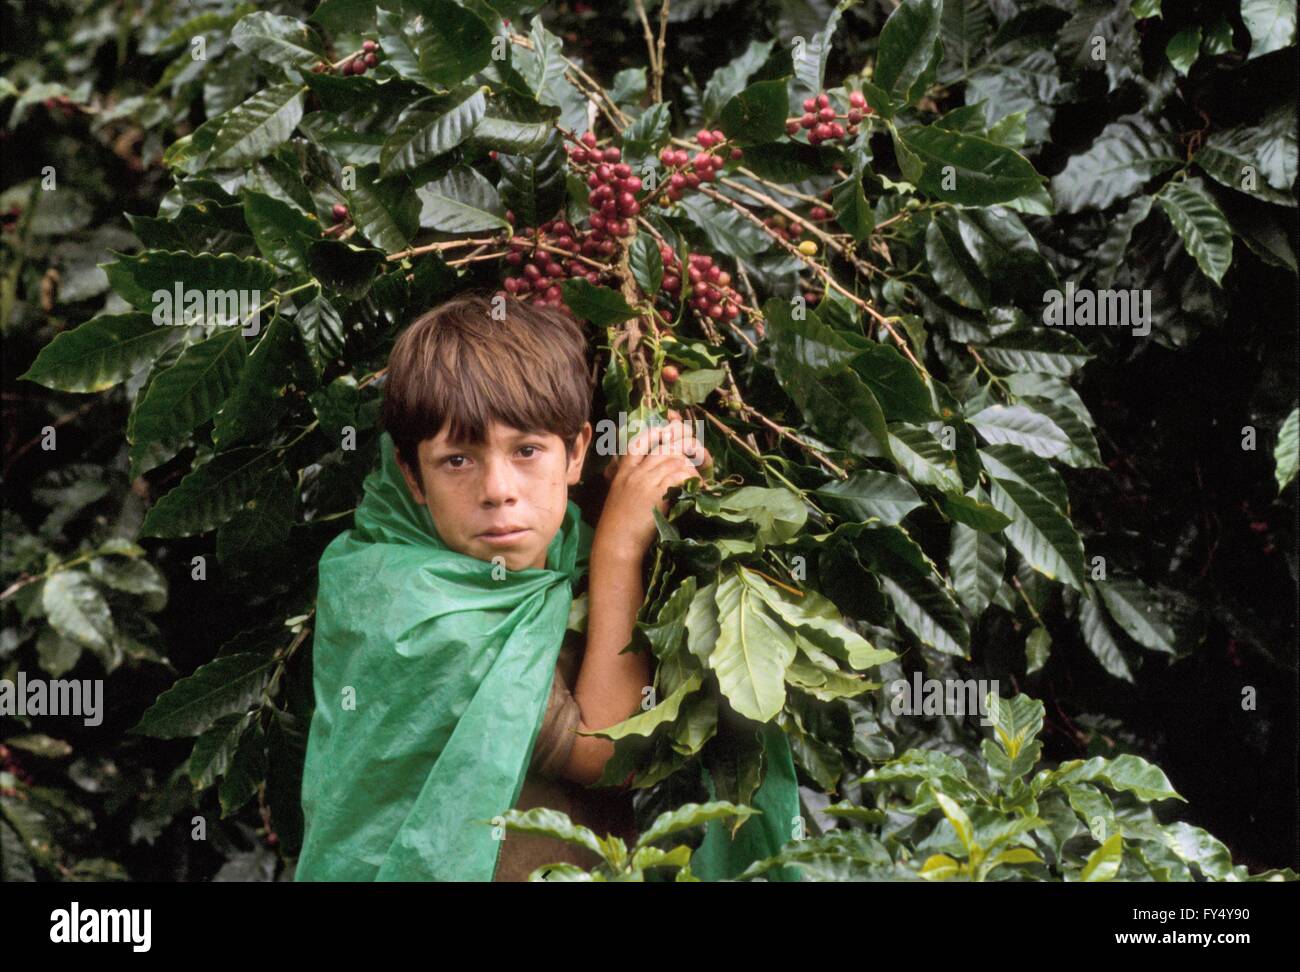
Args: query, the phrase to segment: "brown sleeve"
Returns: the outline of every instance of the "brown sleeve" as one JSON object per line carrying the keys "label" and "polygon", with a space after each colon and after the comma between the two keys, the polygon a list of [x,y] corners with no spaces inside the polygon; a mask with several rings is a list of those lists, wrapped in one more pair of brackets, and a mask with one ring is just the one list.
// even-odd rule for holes
{"label": "brown sleeve", "polygon": [[556,779],[567,762],[576,738],[575,734],[580,722],[580,709],[570,690],[571,671],[577,666],[576,648],[567,645],[562,651],[552,683],[545,713],[535,746],[529,769],[547,779]]}

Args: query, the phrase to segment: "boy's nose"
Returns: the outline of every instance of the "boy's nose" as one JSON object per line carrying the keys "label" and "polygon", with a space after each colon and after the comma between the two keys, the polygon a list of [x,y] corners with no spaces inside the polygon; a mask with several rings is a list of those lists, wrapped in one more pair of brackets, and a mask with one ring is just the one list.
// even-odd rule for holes
{"label": "boy's nose", "polygon": [[511,464],[506,460],[494,457],[485,461],[482,489],[484,503],[488,505],[498,505],[516,500],[517,487]]}

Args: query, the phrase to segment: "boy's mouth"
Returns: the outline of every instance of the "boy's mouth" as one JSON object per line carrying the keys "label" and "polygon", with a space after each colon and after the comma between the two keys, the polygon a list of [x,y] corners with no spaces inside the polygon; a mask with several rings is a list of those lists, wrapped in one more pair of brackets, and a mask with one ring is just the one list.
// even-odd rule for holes
{"label": "boy's mouth", "polygon": [[479,534],[478,539],[490,544],[509,544],[519,540],[530,530],[525,527],[506,527],[504,528],[496,528]]}

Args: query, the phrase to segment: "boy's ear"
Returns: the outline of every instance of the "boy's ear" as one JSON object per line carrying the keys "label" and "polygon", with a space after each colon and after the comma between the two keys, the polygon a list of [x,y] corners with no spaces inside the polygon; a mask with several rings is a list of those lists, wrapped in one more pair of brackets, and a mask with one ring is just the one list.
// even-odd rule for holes
{"label": "boy's ear", "polygon": [[572,486],[580,481],[587,451],[593,437],[593,427],[588,420],[575,438],[573,449],[568,458],[567,483]]}

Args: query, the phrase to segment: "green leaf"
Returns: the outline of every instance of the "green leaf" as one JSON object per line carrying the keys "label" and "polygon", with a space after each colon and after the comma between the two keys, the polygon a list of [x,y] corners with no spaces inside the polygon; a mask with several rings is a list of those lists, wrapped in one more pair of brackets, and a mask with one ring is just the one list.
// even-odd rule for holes
{"label": "green leaf", "polygon": [[1096,882],[1113,880],[1119,870],[1123,855],[1123,838],[1121,833],[1116,833],[1109,838],[1090,855],[1080,875],[1082,882]]}
{"label": "green leaf", "polygon": [[383,50],[385,63],[395,71],[400,77],[412,80],[420,80],[419,57],[410,32],[401,13],[379,6],[376,10],[378,41]]}
{"label": "green leaf", "polygon": [[749,146],[744,152],[743,164],[762,178],[776,182],[797,183],[823,175],[829,175],[838,153],[830,146],[813,146],[800,142],[783,141],[762,145]]}
{"label": "green leaf", "polygon": [[564,301],[575,316],[599,327],[604,327],[636,317],[638,313],[628,305],[621,293],[606,287],[597,286],[582,278],[572,278],[564,281],[561,287]]}
{"label": "green leaf", "polygon": [[1013,150],[976,136],[957,134],[932,125],[907,127],[895,130],[894,139],[900,166],[906,178],[935,199],[967,206],[990,206],[1033,194],[1041,186],[1041,178],[1028,161]]}
{"label": "green leaf", "polygon": [[707,662],[717,676],[720,690],[737,713],[760,722],[771,721],[781,710],[786,698],[784,672],[796,655],[796,645],[784,627],[770,616],[761,597],[741,570],[726,573],[719,581],[716,593],[720,634]]}
{"label": "green leaf", "polygon": [[714,801],[702,804],[687,803],[673,810],[660,814],[640,836],[634,846],[638,849],[647,847],[675,833],[705,824],[710,821],[736,817],[742,822],[759,811],[747,806],[739,806],[723,801]]}
{"label": "green leaf", "polygon": [[190,536],[212,530],[231,517],[256,491],[259,482],[273,461],[274,453],[255,448],[245,448],[219,454],[190,473],[173,489],[162,497],[147,514],[141,529],[141,536],[172,537]]}
{"label": "green leaf", "polygon": [[1232,232],[1222,212],[1198,181],[1169,182],[1155,196],[1161,207],[1169,217],[1188,251],[1204,274],[1219,285],[1232,262]]}
{"label": "green leaf", "polygon": [[848,340],[857,350],[850,363],[854,371],[872,392],[889,421],[926,422],[935,417],[929,388],[919,372],[894,346],[850,336]]}
{"label": "green leaf", "polygon": [[934,797],[944,815],[952,826],[958,838],[969,855],[977,849],[973,837],[973,827],[968,816],[954,800],[943,793],[936,791]]}
{"label": "green leaf", "polygon": [[212,436],[213,440],[222,450],[234,445],[257,440],[272,433],[287,407],[284,392],[292,371],[292,326],[277,314],[250,355],[235,387],[218,414]]}
{"label": "green leaf", "polygon": [[660,703],[608,728],[588,732],[578,731],[578,735],[593,736],[613,740],[617,740],[633,735],[648,737],[660,726],[676,721],[681,706],[688,696],[699,690],[702,684],[702,675],[698,672],[692,672],[685,681]]}
{"label": "green leaf", "polygon": [[695,499],[697,509],[704,515],[737,523],[753,524],[757,539],[761,545],[780,544],[794,538],[806,522],[807,508],[801,499],[788,489],[746,486],[719,496],[700,494]]}
{"label": "green leaf", "polygon": [[255,793],[266,777],[266,746],[265,735],[258,720],[250,721],[239,738],[224,779],[220,783],[218,793],[223,819],[241,809]]}
{"label": "green leaf", "polygon": [[221,717],[197,738],[188,761],[187,771],[196,791],[212,786],[227,771],[243,734],[255,716],[255,712],[242,713],[230,713]]}
{"label": "green leaf", "polygon": [[1155,17],[1162,17],[1161,5],[1163,0],[1131,0],[1130,9],[1134,18],[1140,20]]}
{"label": "green leaf", "polygon": [[285,83],[264,88],[222,117],[222,123],[213,143],[208,164],[215,167],[238,168],[267,156],[289,139],[303,115],[303,86],[291,83]]}
{"label": "green leaf", "polygon": [[1001,532],[1009,521],[1006,516],[990,505],[970,495],[959,495],[946,492],[941,498],[943,510],[953,520],[980,532],[989,533]]}
{"label": "green leaf", "polygon": [[1063,514],[1069,516],[1069,502],[1065,484],[1058,473],[1048,462],[1017,446],[1011,445],[992,445],[979,450],[980,461],[991,477],[1014,480],[1031,487],[1052,501]]}
{"label": "green leaf", "polygon": [[386,263],[383,251],[372,247],[364,247],[333,239],[323,239],[310,244],[308,251],[308,262],[311,272],[324,287],[351,300],[358,300],[365,296],[375,282],[376,274]]}
{"label": "green leaf", "polygon": [[49,388],[70,392],[99,392],[122,382],[150,364],[167,348],[184,334],[184,328],[154,325],[150,315],[143,313],[127,313],[115,315],[101,315],[75,328],[58,333],[51,342],[43,347],[30,368],[19,379],[32,381]]}
{"label": "green leaf", "polygon": [[638,285],[646,296],[653,299],[658,293],[662,282],[664,267],[661,253],[655,240],[647,234],[639,234],[634,238],[629,250],[629,265]]}
{"label": "green leaf", "polygon": [[267,260],[293,270],[306,270],[306,255],[302,237],[310,239],[320,235],[321,228],[317,220],[307,216],[293,206],[265,194],[246,189],[243,193],[245,219],[252,232],[259,251]]}
{"label": "green leaf", "polygon": [[416,40],[420,74],[428,81],[436,85],[453,86],[488,66],[491,61],[493,37],[492,30],[478,14],[450,0],[407,0],[416,6],[422,14],[423,26]]}
{"label": "green leaf", "polygon": [[926,253],[932,276],[946,295],[964,307],[986,309],[993,305],[1014,302],[1035,306],[1040,304],[1044,289],[1057,287],[1057,275],[1040,253],[1037,243],[1014,212],[1003,206],[983,210],[943,210],[935,214],[926,232]]}
{"label": "green leaf", "polygon": [[671,114],[667,103],[661,102],[646,109],[622,132],[620,142],[623,152],[625,162],[650,156],[667,144],[671,127]]}
{"label": "green leaf", "polygon": [[259,702],[272,674],[274,659],[259,653],[238,653],[220,657],[198,668],[192,675],[181,679],[159,697],[130,732],[155,738],[168,739],[198,736],[210,728],[223,716],[234,713],[242,714]]}
{"label": "green leaf", "polygon": [[1051,458],[1059,455],[1071,447],[1070,439],[1051,419],[1022,405],[1008,405],[994,404],[967,419],[968,424],[979,432],[990,443],[1009,443],[1020,446],[1044,458]]}
{"label": "green leaf", "polygon": [[791,60],[796,82],[793,91],[794,99],[799,101],[822,92],[825,87],[824,79],[833,37],[846,4],[840,3],[833,8],[824,28],[815,34],[807,43],[795,47]]}
{"label": "green leaf", "polygon": [[1026,639],[1026,674],[1032,674],[1043,669],[1049,657],[1052,641],[1050,633],[1043,626],[1036,626]]}
{"label": "green leaf", "polygon": [[890,451],[896,463],[908,477],[919,483],[931,486],[943,492],[962,492],[962,482],[954,453],[946,449],[927,429],[899,424],[892,424],[889,428],[888,442]]}
{"label": "green leaf", "polygon": [[857,677],[842,672],[834,659],[843,659],[854,669],[859,671],[894,660],[898,656],[894,652],[877,648],[845,624],[840,611],[831,600],[810,588],[806,588],[797,600],[786,598],[755,574],[748,578],[751,585],[769,607],[796,633],[796,645],[823,676],[823,683],[833,678],[838,682],[849,686],[847,694],[858,694],[862,689]]}
{"label": "green leaf", "polygon": [[302,305],[294,319],[318,376],[328,362],[336,358],[342,353],[345,337],[345,327],[338,312],[323,294]]}
{"label": "green leaf", "polygon": [[875,84],[905,104],[911,104],[923,95],[935,76],[942,53],[942,42],[940,38],[940,23],[944,5],[942,0],[904,0],[891,14],[881,30],[873,80]]}
{"label": "green leaf", "polygon": [[1279,494],[1295,478],[1300,467],[1300,409],[1293,408],[1280,428],[1274,453],[1275,465],[1275,478],[1278,484]]}
{"label": "green leaf", "polygon": [[738,260],[752,261],[770,250],[771,243],[768,237],[748,220],[731,208],[699,194],[689,194],[682,199],[678,205],[706,237],[710,249]]}
{"label": "green leaf", "polygon": [[1269,110],[1258,123],[1213,130],[1193,158],[1200,168],[1221,184],[1238,192],[1275,204],[1294,208],[1297,204],[1292,188],[1297,172],[1297,136],[1290,106],[1279,105]]}
{"label": "green leaf", "polygon": [[1034,372],[1060,377],[1069,377],[1093,357],[1077,339],[1061,330],[1032,329],[1011,332],[980,346],[981,354],[989,365],[1007,372]]}
{"label": "green leaf", "polygon": [[400,176],[385,180],[380,178],[377,163],[357,168],[355,188],[346,191],[353,223],[364,237],[376,246],[389,254],[407,248],[422,224],[421,200],[405,177]]}
{"label": "green leaf", "polygon": [[773,48],[774,42],[770,40],[764,41],[750,40],[745,51],[726,65],[714,71],[705,87],[702,99],[704,125],[711,125],[728,102],[745,88],[751,76],[765,63]]}
{"label": "green leaf", "polygon": [[814,493],[832,499],[831,507],[846,510],[849,515],[859,520],[865,520],[876,517],[888,524],[897,524],[910,512],[924,504],[910,483],[898,476],[878,470],[860,470],[852,473],[848,479],[817,488]]}
{"label": "green leaf", "polygon": [[1126,208],[1111,219],[1106,235],[1101,245],[1097,248],[1093,263],[1097,267],[1096,282],[1099,288],[1107,289],[1111,287],[1116,275],[1124,267],[1126,254],[1134,231],[1149,215],[1154,201],[1152,196],[1143,195],[1134,197]]}
{"label": "green leaf", "polygon": [[416,190],[416,195],[421,205],[419,221],[421,227],[437,229],[449,233],[467,233],[508,228],[509,224],[504,220],[505,209],[495,187],[476,170],[466,164],[458,164],[440,179]]}
{"label": "green leaf", "polygon": [[132,442],[166,442],[188,432],[214,415],[235,387],[246,360],[246,341],[238,328],[228,327],[215,335],[186,348],[175,365],[160,374],[150,385],[142,400],[137,401],[133,417]]}
{"label": "green leaf", "polygon": [[234,27],[229,39],[240,49],[280,68],[286,65],[309,69],[317,63],[327,60],[322,53],[319,40],[305,24],[291,17],[260,11],[246,15]]}
{"label": "green leaf", "polygon": [[108,603],[86,573],[78,570],[57,571],[41,585],[41,605],[52,628],[65,639],[92,651],[105,660],[105,669],[111,672],[121,660],[121,651],[115,648],[117,633]]}
{"label": "green leaf", "polygon": [[[212,305],[219,296],[226,305],[224,314],[216,314],[217,318],[231,318],[240,298],[255,298],[260,305],[276,283],[280,275],[273,265],[257,258],[241,258],[229,253],[215,255],[207,253],[195,254],[183,251],[148,250],[134,255],[117,254],[116,262],[103,265],[113,289],[134,308],[152,312],[155,322],[166,325],[180,323],[185,316],[185,304],[192,300],[191,292],[201,291],[207,298],[205,305]],[[178,287],[183,293],[180,307],[175,306],[174,294]],[[203,323],[205,319],[201,318],[193,323]]]}
{"label": "green leaf", "polygon": [[708,395],[724,381],[727,373],[722,369],[695,369],[681,373],[678,380],[672,387],[672,395],[684,404],[689,405],[699,404],[705,401]]}
{"label": "green leaf", "polygon": [[1106,621],[1099,599],[1090,594],[1080,601],[1079,616],[1080,630],[1086,645],[1107,672],[1116,677],[1129,682],[1135,681],[1130,668]]}
{"label": "green leaf", "polygon": [[949,561],[949,573],[952,587],[959,601],[977,619],[992,601],[1002,583],[1006,557],[1005,542],[1000,538],[956,522],[953,527]]}
{"label": "green leaf", "polygon": [[1066,401],[1022,394],[1018,399],[1021,404],[1051,421],[1068,439],[1070,447],[1055,457],[1059,461],[1078,468],[1100,468],[1102,464],[1098,447],[1088,424],[1091,419],[1086,412],[1082,416]]}
{"label": "green leaf", "polygon": [[466,140],[486,113],[487,101],[483,89],[466,87],[445,97],[421,99],[410,106],[402,115],[384,143],[380,159],[380,172],[383,177],[410,171],[451,150]]}
{"label": "green leaf", "polygon": [[784,135],[787,112],[787,78],[783,77],[759,82],[750,86],[730,99],[721,112],[720,127],[728,137],[742,145],[749,145],[774,141]]}
{"label": "green leaf", "polygon": [[1058,208],[1067,213],[1076,213],[1088,208],[1103,209],[1137,191],[1154,176],[1184,164],[1163,126],[1159,128],[1144,115],[1135,114],[1122,117],[1106,126],[1086,151],[1072,156],[1062,172],[1051,179],[1052,196]]}
{"label": "green leaf", "polygon": [[[499,189],[503,205],[514,212],[520,226],[538,226],[555,214],[563,206],[565,194],[565,158],[563,150],[563,141],[558,132],[554,132],[543,148],[534,155],[519,155],[501,154],[497,159],[502,172]],[[638,235],[633,241],[633,254],[637,243],[645,237]]]}
{"label": "green leaf", "polygon": [[1084,556],[1082,543],[1070,520],[1043,494],[1021,482],[994,478],[990,485],[990,495],[993,505],[1012,520],[1005,532],[1008,539],[1028,565],[1049,578],[1061,581],[1080,591],[1084,589]]}
{"label": "green leaf", "polygon": [[481,151],[495,150],[511,154],[525,155],[537,152],[542,148],[555,130],[555,124],[559,116],[559,109],[527,99],[507,90],[499,92],[488,100],[485,113],[478,123],[468,144]]}
{"label": "green leaf", "polygon": [[865,455],[878,455],[888,448],[889,434],[883,412],[869,387],[844,364],[854,353],[838,333],[821,322],[815,311],[807,309],[803,320],[796,319],[788,303],[774,297],[764,305],[763,310],[775,348],[774,365],[781,384],[818,435]]}
{"label": "green leaf", "polygon": [[602,858],[606,856],[600,840],[593,831],[584,826],[574,824],[566,814],[558,811],[539,807],[522,812],[516,809],[509,809],[502,814],[504,827],[511,831],[546,836],[582,847]]}
{"label": "green leaf", "polygon": [[875,573],[901,621],[924,644],[946,654],[966,657],[971,635],[959,608],[932,562],[901,527],[878,527],[863,531],[858,540],[860,554]]}
{"label": "green leaf", "polygon": [[1247,60],[1294,45],[1296,41],[1297,21],[1296,4],[1290,0],[1241,0],[1241,16],[1250,34],[1252,41]]}
{"label": "green leaf", "polygon": [[1201,36],[1200,26],[1186,28],[1174,35],[1166,46],[1165,53],[1170,63],[1179,75],[1186,76],[1198,58],[1200,52]]}
{"label": "green leaf", "polygon": [[1175,654],[1175,633],[1163,615],[1163,608],[1153,593],[1140,581],[1135,578],[1115,577],[1105,581],[1097,581],[1095,586],[1111,616],[1127,634],[1144,647],[1169,654]]}
{"label": "green leaf", "polygon": [[[867,239],[875,228],[874,212],[864,195],[861,171],[855,171],[851,176],[833,188],[832,205],[838,224],[859,243]],[[752,168],[753,160],[747,154],[746,160]]]}
{"label": "green leaf", "polygon": [[1098,756],[1085,760],[1073,760],[1062,764],[1049,774],[1049,780],[1058,785],[1076,783],[1101,783],[1113,790],[1130,792],[1145,802],[1173,799],[1186,800],[1175,790],[1165,774],[1159,767],[1134,754],[1123,754],[1112,759]]}

